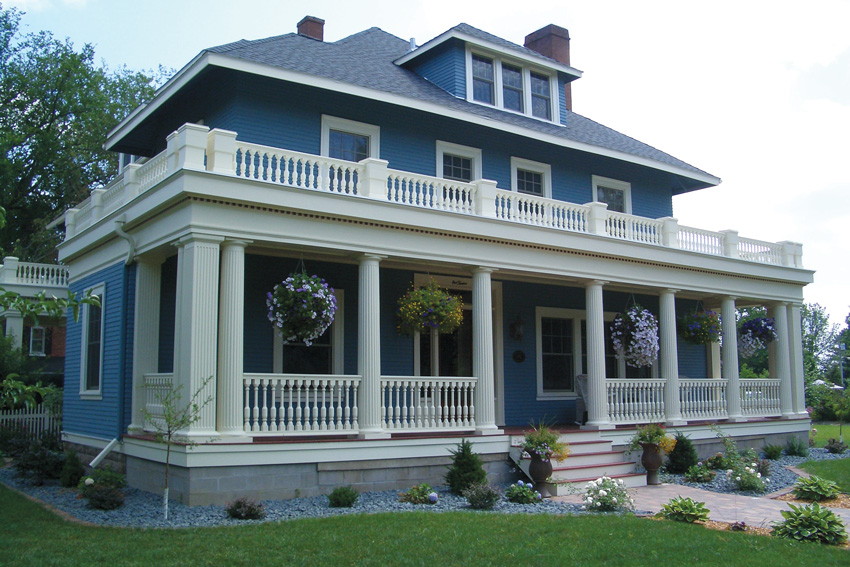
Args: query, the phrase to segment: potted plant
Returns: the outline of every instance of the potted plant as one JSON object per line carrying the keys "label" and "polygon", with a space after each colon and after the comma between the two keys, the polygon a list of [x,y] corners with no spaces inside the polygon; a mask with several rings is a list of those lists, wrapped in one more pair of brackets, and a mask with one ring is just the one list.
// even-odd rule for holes
{"label": "potted plant", "polygon": [[693,313],[687,313],[680,318],[678,327],[679,333],[683,340],[692,344],[703,345],[719,341],[721,334],[721,324],[719,314],[713,311],[707,310],[698,310]]}
{"label": "potted plant", "polygon": [[612,340],[615,351],[630,367],[639,368],[649,366],[657,359],[659,348],[657,319],[646,309],[636,304],[626,310],[616,315],[611,326]]}
{"label": "potted plant", "polygon": [[641,458],[641,463],[647,472],[647,484],[652,485],[660,484],[658,477],[658,471],[663,463],[663,455],[672,451],[676,444],[676,439],[668,434],[663,425],[656,423],[652,423],[642,426],[638,426],[637,431],[628,444],[630,451],[641,447],[643,451]]}
{"label": "potted plant", "polygon": [[316,275],[309,276],[304,273],[291,274],[281,283],[276,285],[273,290],[267,294],[268,317],[285,344],[302,342],[309,347],[314,340],[322,335],[331,325],[337,308],[337,304],[333,288],[328,285],[323,278]]}
{"label": "potted plant", "polygon": [[760,350],[766,348],[768,344],[777,338],[774,321],[772,318],[758,317],[742,322],[738,330],[739,334],[738,341],[738,349],[741,356],[747,358],[754,356]]}
{"label": "potted plant", "polygon": [[416,332],[423,333],[435,330],[440,333],[451,333],[459,327],[463,320],[463,304],[461,298],[439,287],[432,278],[427,286],[409,289],[398,301],[398,333],[405,335],[411,335]]}
{"label": "potted plant", "polygon": [[529,474],[537,489],[545,497],[550,496],[543,485],[552,474],[553,468],[551,461],[565,459],[569,453],[568,445],[560,441],[560,437],[558,433],[542,424],[539,424],[524,434],[524,439],[520,446],[524,454],[530,457]]}

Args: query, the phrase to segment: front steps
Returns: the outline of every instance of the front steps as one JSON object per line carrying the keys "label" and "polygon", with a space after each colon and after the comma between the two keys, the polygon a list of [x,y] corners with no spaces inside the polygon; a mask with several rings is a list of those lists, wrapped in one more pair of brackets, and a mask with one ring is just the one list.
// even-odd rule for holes
{"label": "front steps", "polygon": [[[634,462],[626,460],[623,451],[613,451],[611,440],[603,440],[597,431],[584,430],[586,431],[564,432],[560,433],[560,441],[569,444],[570,454],[565,460],[553,461],[552,482],[546,484],[546,489],[554,496],[559,496],[582,492],[587,482],[603,476],[622,480],[627,487],[646,486],[646,473],[634,473],[636,466]],[[518,446],[523,440],[523,435],[512,435],[511,441],[510,457],[528,477],[530,458],[523,459],[521,450]]]}

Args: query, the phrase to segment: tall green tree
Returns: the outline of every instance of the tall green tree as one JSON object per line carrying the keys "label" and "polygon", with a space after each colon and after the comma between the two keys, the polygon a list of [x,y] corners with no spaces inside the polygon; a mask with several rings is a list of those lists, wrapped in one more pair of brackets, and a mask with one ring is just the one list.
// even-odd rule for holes
{"label": "tall green tree", "polygon": [[819,304],[804,303],[801,310],[802,322],[803,357],[805,376],[807,380],[823,378],[835,363],[835,347],[838,334],[838,326],[830,323],[828,315],[824,307]]}
{"label": "tall green tree", "polygon": [[122,68],[113,71],[94,62],[94,48],[89,43],[77,51],[70,40],[60,41],[47,31],[22,34],[20,26],[23,13],[14,9],[4,9],[0,4],[0,204],[6,211],[6,226],[0,230],[0,255],[15,255],[23,259],[37,261],[51,257],[53,249],[59,241],[59,235],[45,227],[69,206],[85,199],[92,189],[105,185],[117,171],[117,157],[101,147],[109,131],[134,108],[152,97],[156,85],[164,75],[164,71],[141,73]]}

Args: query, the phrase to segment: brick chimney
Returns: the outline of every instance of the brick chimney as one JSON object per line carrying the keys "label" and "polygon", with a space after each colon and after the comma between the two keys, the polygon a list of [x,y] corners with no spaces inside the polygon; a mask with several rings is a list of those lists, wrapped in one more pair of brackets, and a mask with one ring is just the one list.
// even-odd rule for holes
{"label": "brick chimney", "polygon": [[[558,26],[551,24],[526,36],[524,44],[525,47],[566,65],[570,65],[570,39],[568,30]],[[565,86],[565,94],[566,106],[568,110],[572,110],[571,83],[567,82]]]}
{"label": "brick chimney", "polygon": [[319,41],[323,41],[323,29],[325,21],[322,19],[311,16],[305,16],[297,25],[297,34],[311,38]]}

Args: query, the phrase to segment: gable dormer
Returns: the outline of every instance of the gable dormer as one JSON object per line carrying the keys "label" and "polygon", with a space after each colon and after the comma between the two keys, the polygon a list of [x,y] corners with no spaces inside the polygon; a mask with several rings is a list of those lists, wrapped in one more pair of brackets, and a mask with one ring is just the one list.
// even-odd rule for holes
{"label": "gable dormer", "polygon": [[527,36],[524,48],[465,24],[460,24],[421,46],[412,48],[408,53],[395,61],[397,65],[404,66],[460,99],[553,123],[565,124],[567,111],[571,109],[570,83],[581,76],[581,72],[569,65],[569,35],[566,29],[551,24]]}

